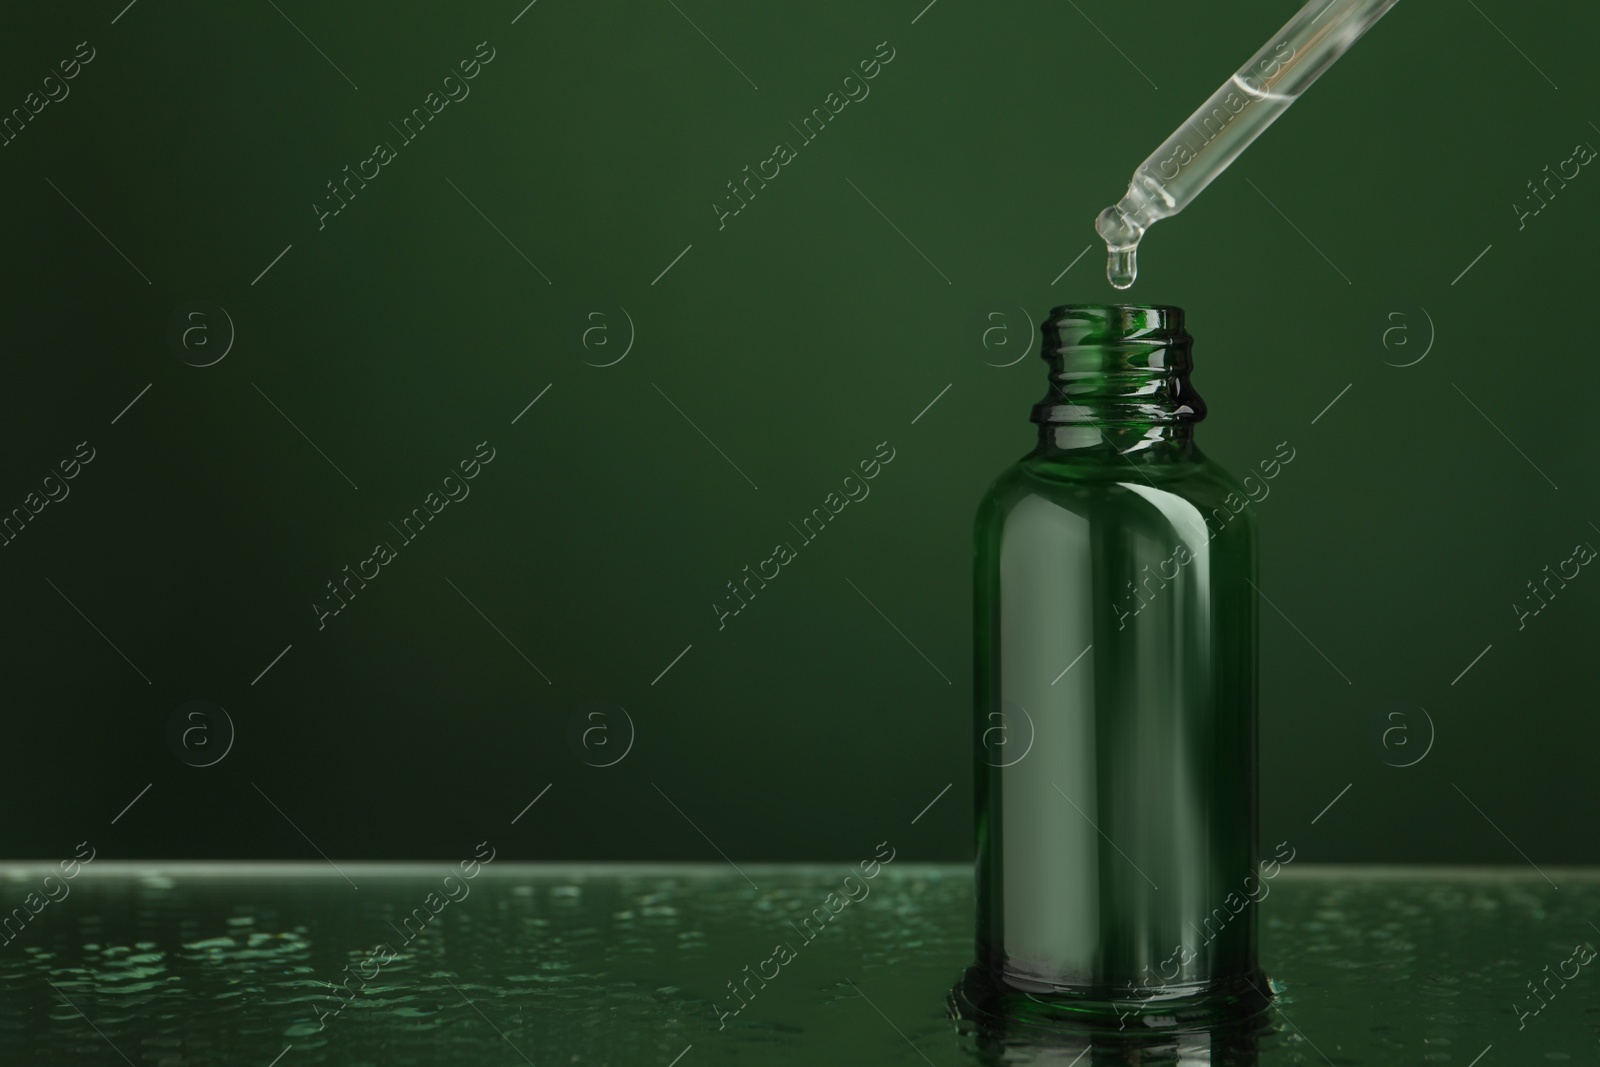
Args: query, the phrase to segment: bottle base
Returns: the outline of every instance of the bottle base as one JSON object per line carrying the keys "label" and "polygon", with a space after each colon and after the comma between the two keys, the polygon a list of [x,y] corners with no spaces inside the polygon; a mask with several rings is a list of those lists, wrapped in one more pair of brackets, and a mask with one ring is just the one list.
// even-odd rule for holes
{"label": "bottle base", "polygon": [[1133,992],[1126,997],[1106,997],[1101,990],[1033,992],[1013,987],[981,964],[969,966],[949,994],[949,1007],[954,1017],[972,1022],[1041,1030],[1064,1029],[1133,1033],[1171,1033],[1245,1022],[1263,1013],[1273,1001],[1270,982],[1260,970],[1205,985]]}

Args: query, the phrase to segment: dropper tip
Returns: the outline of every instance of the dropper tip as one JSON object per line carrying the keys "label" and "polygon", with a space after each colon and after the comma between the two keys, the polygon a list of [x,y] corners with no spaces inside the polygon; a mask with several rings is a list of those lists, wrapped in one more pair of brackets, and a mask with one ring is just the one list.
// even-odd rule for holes
{"label": "dropper tip", "polygon": [[1107,247],[1107,278],[1114,289],[1123,290],[1130,288],[1137,276],[1136,250],[1145,229],[1124,209],[1134,195],[1131,185],[1129,194],[1120,201],[1104,209],[1096,219],[1095,228]]}

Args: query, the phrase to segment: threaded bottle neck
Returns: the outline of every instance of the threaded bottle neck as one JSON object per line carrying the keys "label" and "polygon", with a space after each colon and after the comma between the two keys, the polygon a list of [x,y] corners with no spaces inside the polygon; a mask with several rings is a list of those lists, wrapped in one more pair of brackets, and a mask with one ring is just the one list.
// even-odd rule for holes
{"label": "threaded bottle neck", "polygon": [[1042,355],[1049,367],[1050,393],[1033,408],[1031,417],[1045,435],[1051,427],[1116,428],[1118,437],[1188,437],[1188,428],[1205,417],[1206,406],[1190,382],[1192,337],[1185,331],[1183,309],[1171,306],[1077,304],[1056,307],[1043,326]]}

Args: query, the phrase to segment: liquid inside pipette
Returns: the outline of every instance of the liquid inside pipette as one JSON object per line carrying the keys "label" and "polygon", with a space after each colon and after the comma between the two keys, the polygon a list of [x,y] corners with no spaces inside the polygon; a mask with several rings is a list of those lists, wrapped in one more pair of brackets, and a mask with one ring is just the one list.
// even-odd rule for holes
{"label": "liquid inside pipette", "polygon": [[1130,288],[1137,275],[1137,248],[1146,230],[1155,222],[1180,212],[1398,0],[1308,0],[1304,7],[1257,53],[1137,168],[1123,198],[1099,214],[1095,227],[1107,246],[1107,278],[1118,290]]}

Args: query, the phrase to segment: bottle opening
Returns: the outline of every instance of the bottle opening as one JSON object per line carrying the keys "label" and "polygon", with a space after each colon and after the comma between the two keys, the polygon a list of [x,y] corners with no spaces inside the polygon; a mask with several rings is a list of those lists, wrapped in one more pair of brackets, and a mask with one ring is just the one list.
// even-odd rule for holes
{"label": "bottle opening", "polygon": [[1032,421],[1043,424],[1154,425],[1197,422],[1205,417],[1205,404],[1190,382],[1192,336],[1185,330],[1183,309],[1172,305],[1070,304],[1056,307],[1042,326],[1042,356],[1049,366],[1050,394],[1033,408]]}

